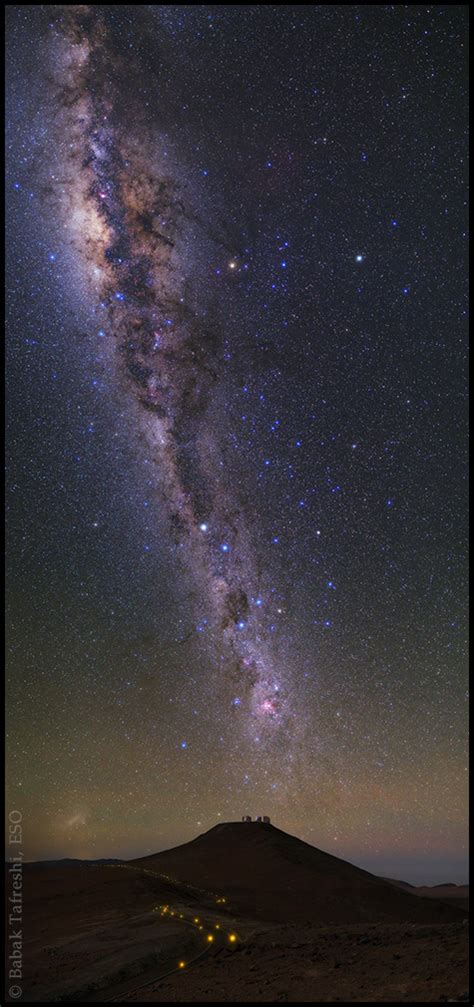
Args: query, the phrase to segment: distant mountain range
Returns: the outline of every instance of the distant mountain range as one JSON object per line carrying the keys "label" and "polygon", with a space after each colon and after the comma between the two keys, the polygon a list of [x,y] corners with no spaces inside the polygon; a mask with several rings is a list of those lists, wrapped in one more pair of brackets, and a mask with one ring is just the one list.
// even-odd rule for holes
{"label": "distant mountain range", "polygon": [[469,905],[469,885],[457,885],[453,883],[447,883],[430,886],[414,886],[406,882],[387,878],[382,879],[416,896],[434,899],[450,900],[454,904],[458,905],[467,909]]}

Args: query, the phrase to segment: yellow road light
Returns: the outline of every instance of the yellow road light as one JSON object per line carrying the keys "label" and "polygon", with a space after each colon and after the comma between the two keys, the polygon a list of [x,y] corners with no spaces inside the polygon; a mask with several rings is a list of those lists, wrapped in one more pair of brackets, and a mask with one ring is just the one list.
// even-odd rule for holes
{"label": "yellow road light", "polygon": [[194,923],[198,924],[199,922],[199,918],[194,918]]}
{"label": "yellow road light", "polygon": [[237,938],[235,934],[231,933],[233,934],[229,934],[229,941],[233,943],[236,942]]}
{"label": "yellow road light", "polygon": [[214,938],[215,937],[211,934],[207,935],[207,941],[209,942],[213,942]]}
{"label": "yellow road light", "polygon": [[186,963],[184,961],[180,961],[179,963],[179,967],[180,969],[184,968]]}

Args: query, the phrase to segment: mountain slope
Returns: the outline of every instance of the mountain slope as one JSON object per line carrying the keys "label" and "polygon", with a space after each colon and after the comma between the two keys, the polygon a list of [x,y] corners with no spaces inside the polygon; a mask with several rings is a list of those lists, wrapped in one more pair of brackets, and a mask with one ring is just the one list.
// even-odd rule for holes
{"label": "mountain slope", "polygon": [[423,900],[369,873],[324,852],[268,824],[235,822],[219,824],[190,842],[170,850],[131,862],[211,891],[226,898],[228,903],[239,912],[266,921],[313,921],[323,925],[360,922],[405,921],[414,923],[458,921],[462,914],[458,908],[432,900]]}

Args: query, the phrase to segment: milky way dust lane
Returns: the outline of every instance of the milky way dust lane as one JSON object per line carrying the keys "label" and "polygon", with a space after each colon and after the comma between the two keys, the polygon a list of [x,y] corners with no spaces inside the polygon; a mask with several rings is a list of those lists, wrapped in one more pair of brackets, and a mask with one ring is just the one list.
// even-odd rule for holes
{"label": "milky way dust lane", "polygon": [[91,294],[96,300],[104,333],[113,342],[123,393],[137,405],[138,424],[153,457],[175,547],[188,565],[201,597],[207,599],[206,627],[212,641],[215,673],[247,715],[244,729],[264,742],[288,730],[292,720],[291,692],[276,664],[261,616],[261,590],[249,532],[249,517],[236,497],[222,455],[212,404],[222,372],[222,334],[202,309],[203,293],[195,279],[195,263],[205,256],[211,239],[200,221],[179,167],[171,162],[163,140],[152,131],[130,95],[127,70],[110,51],[108,29],[94,7],[70,7],[62,18],[62,37],[55,54],[55,99],[63,156],[64,179],[62,209],[74,252],[88,276]]}

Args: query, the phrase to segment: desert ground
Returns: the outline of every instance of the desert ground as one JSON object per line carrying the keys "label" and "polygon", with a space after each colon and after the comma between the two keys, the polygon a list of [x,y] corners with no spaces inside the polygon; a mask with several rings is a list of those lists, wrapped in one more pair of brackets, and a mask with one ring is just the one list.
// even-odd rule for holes
{"label": "desert ground", "polygon": [[431,1002],[468,1000],[466,891],[451,885],[425,893],[406,884],[377,877],[291,837],[270,825],[230,823],[216,827],[192,842],[154,856],[121,863],[59,863],[26,865],[24,877],[25,925],[23,1002],[253,1002]]}
{"label": "desert ground", "polygon": [[129,1000],[147,1002],[344,1002],[433,1002],[468,999],[466,982],[467,966],[466,927],[461,924],[439,926],[405,925],[400,924],[344,927],[334,929],[318,928],[308,924],[274,928],[276,931],[257,934],[234,955],[224,951],[211,960],[204,960],[186,974],[177,974],[138,992]]}

